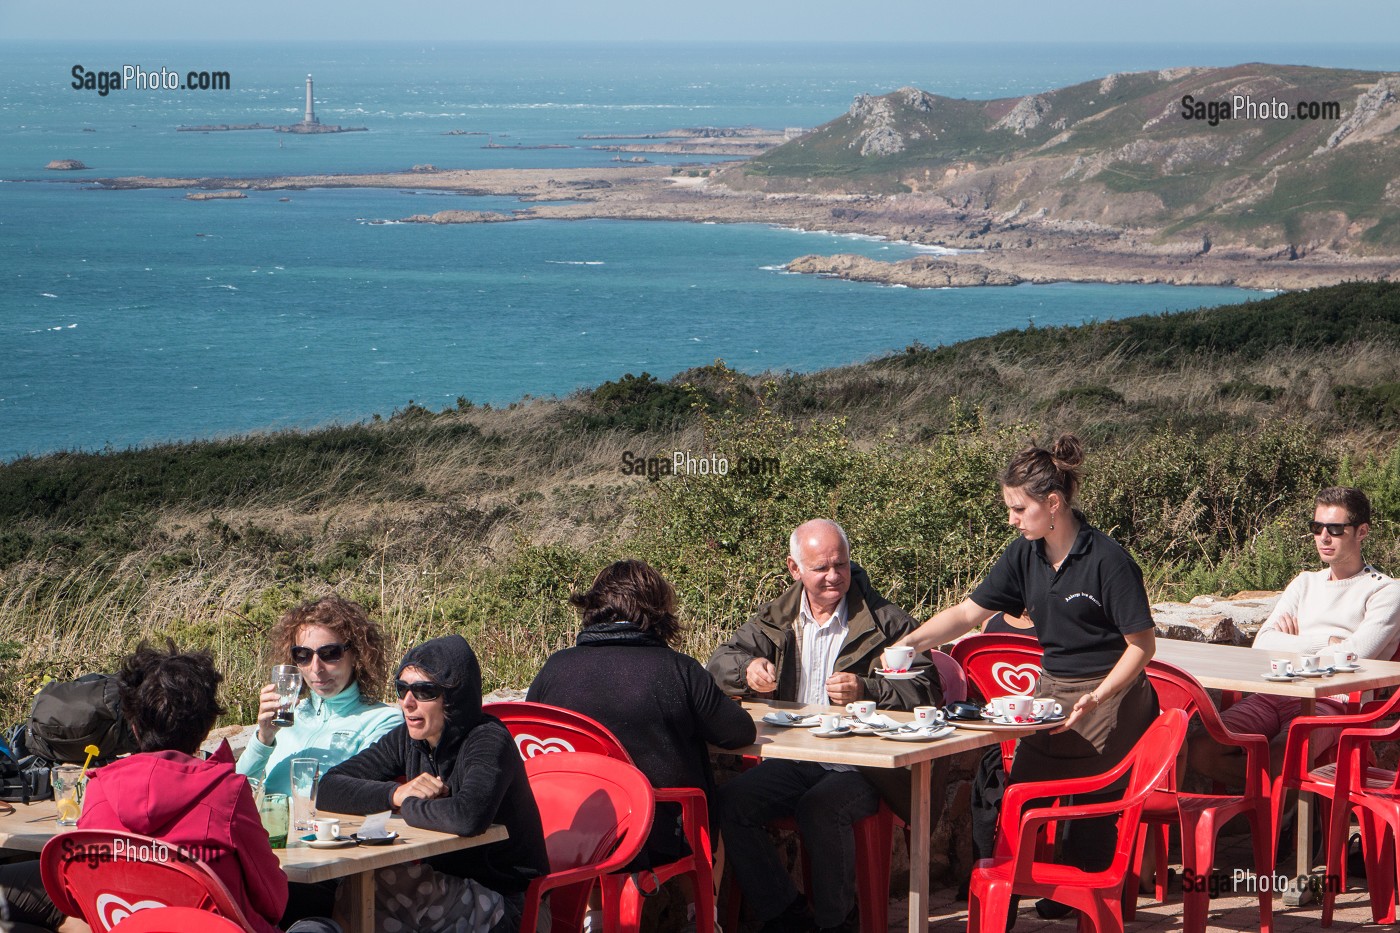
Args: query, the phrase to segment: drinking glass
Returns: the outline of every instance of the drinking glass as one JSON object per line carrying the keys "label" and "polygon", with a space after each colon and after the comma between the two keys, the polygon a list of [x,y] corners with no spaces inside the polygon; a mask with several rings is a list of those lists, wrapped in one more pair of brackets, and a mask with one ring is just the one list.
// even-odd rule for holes
{"label": "drinking glass", "polygon": [[55,766],[51,771],[51,780],[57,812],[57,823],[61,826],[75,826],[81,813],[84,770],[81,766],[69,764]]}
{"label": "drinking glass", "polygon": [[312,758],[295,758],[290,761],[291,811],[291,829],[296,832],[302,832],[314,830],[313,822],[317,816],[315,803],[319,777],[319,760]]}
{"label": "drinking glass", "polygon": [[279,696],[279,708],[272,721],[273,725],[281,727],[290,726],[294,724],[294,709],[302,684],[302,678],[299,668],[294,665],[278,665],[273,668],[273,681]]}
{"label": "drinking glass", "polygon": [[288,832],[288,797],[284,794],[265,794],[259,807],[259,812],[263,827],[268,832],[272,849],[286,848]]}

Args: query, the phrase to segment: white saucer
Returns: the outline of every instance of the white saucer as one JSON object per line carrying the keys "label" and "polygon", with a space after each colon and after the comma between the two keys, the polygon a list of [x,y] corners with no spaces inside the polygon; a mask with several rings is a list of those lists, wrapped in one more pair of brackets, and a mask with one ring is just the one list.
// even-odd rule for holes
{"label": "white saucer", "polygon": [[1266,673],[1262,675],[1263,679],[1273,682],[1288,682],[1295,679],[1295,675],[1289,674],[1278,674]]}
{"label": "white saucer", "polygon": [[947,736],[956,730],[952,726],[946,725],[933,730],[920,730],[904,731],[882,734],[881,738],[897,741],[914,742],[932,741]]}
{"label": "white saucer", "polygon": [[1353,673],[1361,670],[1363,668],[1358,664],[1356,665],[1334,665],[1333,670],[1338,673]]}
{"label": "white saucer", "polygon": [[855,730],[848,726],[837,729],[828,731],[819,729],[814,730],[811,735],[824,738],[834,738],[852,734]]}
{"label": "white saucer", "polygon": [[1327,676],[1333,672],[1329,669],[1320,669],[1316,671],[1296,671],[1294,676],[1308,678],[1315,678]]}
{"label": "white saucer", "polygon": [[820,720],[815,714],[799,718],[795,720],[791,718],[787,714],[779,712],[765,714],[762,718],[762,722],[780,727],[803,728],[812,728],[820,725]]}
{"label": "white saucer", "polygon": [[876,669],[875,673],[880,676],[890,680],[905,680],[912,679],[918,676],[920,672],[911,670],[898,672],[890,671],[883,669]]}
{"label": "white saucer", "polygon": [[357,841],[355,838],[342,836],[334,840],[322,840],[314,839],[304,840],[306,845],[313,848],[324,849],[331,849],[348,847],[357,845]]}

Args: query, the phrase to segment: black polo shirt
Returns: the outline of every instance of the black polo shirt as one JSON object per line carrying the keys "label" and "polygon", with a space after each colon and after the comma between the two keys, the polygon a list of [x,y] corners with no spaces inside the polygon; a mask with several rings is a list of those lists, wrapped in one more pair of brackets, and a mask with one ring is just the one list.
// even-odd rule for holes
{"label": "black polo shirt", "polygon": [[1052,675],[1067,678],[1091,677],[1109,672],[1127,647],[1124,636],[1154,627],[1140,569],[1120,544],[1083,521],[1071,550],[1057,572],[1045,557],[1044,540],[1030,541],[1021,536],[1010,545],[970,598],[982,608],[1017,615],[1028,612],[1044,650],[1043,668]]}

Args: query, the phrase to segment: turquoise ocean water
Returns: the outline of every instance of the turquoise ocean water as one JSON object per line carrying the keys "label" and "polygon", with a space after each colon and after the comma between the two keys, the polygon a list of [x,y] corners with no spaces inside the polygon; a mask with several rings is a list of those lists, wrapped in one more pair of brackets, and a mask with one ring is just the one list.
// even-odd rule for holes
{"label": "turquoise ocean water", "polygon": [[[514,201],[405,191],[331,189],[250,194],[246,200],[189,202],[182,191],[95,191],[81,179],[117,175],[254,175],[401,170],[419,162],[457,168],[601,165],[613,155],[585,148],[581,133],[644,133],[697,125],[815,126],[842,113],[857,92],[883,93],[908,83],[941,94],[979,98],[1018,95],[1128,70],[1260,60],[1370,68],[1393,68],[1388,48],[1109,47],[674,45],[88,45],[0,44],[0,460],[64,449],[95,449],[366,418],[415,401],[431,407],[561,393],[643,369],[661,377],[720,358],[746,371],[808,370],[854,362],[918,341],[932,345],[1028,324],[1050,325],[1244,300],[1256,294],[1235,289],[1073,285],[947,290],[890,288],[783,274],[776,267],[802,253],[846,251],[892,259],[915,254],[911,245],[749,225],[546,221],[448,227],[371,223],[451,207],[509,211]],[[103,97],[70,86],[75,66],[229,71],[234,89],[220,92],[121,91]],[[315,73],[321,121],[370,127],[367,133],[302,138],[263,132],[200,134],[174,132],[179,124],[293,122],[301,116],[305,73]],[[443,136],[453,129],[491,133],[502,144],[568,144],[570,149],[482,149],[483,136]],[[84,174],[44,171],[52,158],[79,158],[94,169]]]}

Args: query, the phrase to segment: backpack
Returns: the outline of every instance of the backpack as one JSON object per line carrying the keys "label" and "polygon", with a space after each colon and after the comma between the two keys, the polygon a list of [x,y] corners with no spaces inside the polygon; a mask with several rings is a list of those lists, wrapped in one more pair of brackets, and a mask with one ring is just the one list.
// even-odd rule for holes
{"label": "backpack", "polygon": [[20,725],[8,730],[0,739],[0,801],[29,803],[34,800],[48,799],[52,797],[49,762],[27,753],[24,747],[24,727]]}
{"label": "backpack", "polygon": [[117,677],[93,672],[72,681],[54,681],[44,685],[35,698],[26,731],[25,742],[27,752],[54,763],[84,763],[88,757],[84,749],[91,744],[101,750],[93,763],[103,764],[122,754],[137,751],[136,741],[121,712]]}

